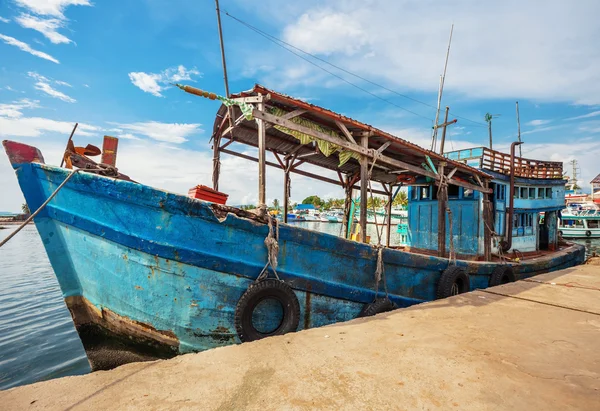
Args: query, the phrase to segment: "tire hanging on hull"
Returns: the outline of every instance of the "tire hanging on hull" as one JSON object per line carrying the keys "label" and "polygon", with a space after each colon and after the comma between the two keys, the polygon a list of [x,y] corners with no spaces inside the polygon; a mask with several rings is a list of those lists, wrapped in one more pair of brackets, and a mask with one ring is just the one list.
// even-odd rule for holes
{"label": "tire hanging on hull", "polygon": [[[266,279],[251,284],[239,300],[235,310],[234,319],[236,331],[241,341],[246,342],[258,340],[269,336],[280,335],[296,331],[298,327],[300,318],[300,308],[298,300],[292,288],[280,280],[274,279]],[[253,325],[253,314],[259,303],[266,300],[275,300],[281,305],[283,312],[282,318],[279,324],[274,330],[267,332],[261,332]]]}
{"label": "tire hanging on hull", "polygon": [[440,299],[467,292],[470,290],[470,281],[469,276],[462,267],[456,266],[449,266],[442,274],[438,283],[436,295],[436,299]]}

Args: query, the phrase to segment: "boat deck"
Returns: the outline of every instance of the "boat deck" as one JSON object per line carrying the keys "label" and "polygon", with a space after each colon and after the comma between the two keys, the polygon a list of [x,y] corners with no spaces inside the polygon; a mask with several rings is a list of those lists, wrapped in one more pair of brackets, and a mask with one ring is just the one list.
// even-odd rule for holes
{"label": "boat deck", "polygon": [[372,317],[235,346],[231,346],[154,362],[129,364],[110,371],[44,382],[0,392],[0,404],[7,409],[228,409],[456,409],[465,410],[600,409],[600,352],[597,348],[600,326],[600,265],[584,265],[485,290],[477,291]]}

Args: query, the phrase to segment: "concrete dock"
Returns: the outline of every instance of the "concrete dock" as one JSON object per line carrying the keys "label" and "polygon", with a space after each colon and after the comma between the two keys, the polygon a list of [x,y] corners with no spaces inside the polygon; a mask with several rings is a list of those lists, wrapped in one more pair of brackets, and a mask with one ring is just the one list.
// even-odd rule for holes
{"label": "concrete dock", "polygon": [[43,382],[0,392],[0,410],[42,409],[47,410],[131,409],[216,410],[268,409],[287,410],[330,409],[463,410],[600,410],[600,265],[585,265],[481,291],[477,291],[368,318],[244,344],[153,362],[129,364],[113,370]]}

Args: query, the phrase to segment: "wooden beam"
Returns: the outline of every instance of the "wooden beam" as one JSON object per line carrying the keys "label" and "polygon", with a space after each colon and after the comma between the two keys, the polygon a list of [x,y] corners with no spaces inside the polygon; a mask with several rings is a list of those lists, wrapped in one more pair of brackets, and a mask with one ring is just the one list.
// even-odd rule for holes
{"label": "wooden beam", "polygon": [[389,189],[383,185],[383,186],[388,192],[387,216],[386,227],[386,246],[388,247],[390,246],[391,230],[391,224],[392,214],[391,216],[392,208],[392,204],[393,198],[392,187],[390,183]]}
{"label": "wooden beam", "polygon": [[287,218],[288,212],[289,203],[290,189],[290,174],[289,176],[291,165],[292,159],[285,159],[284,176],[284,188],[283,211],[283,222],[286,223],[288,222],[288,216]]}
{"label": "wooden beam", "polygon": [[[438,202],[438,231],[438,243],[437,247],[438,253],[437,252],[438,257],[444,258],[446,255],[445,251],[446,249],[446,218],[447,196],[447,185],[443,184],[439,187]],[[441,162],[438,166],[440,175],[444,175],[445,162]],[[435,186],[431,188],[435,190]],[[450,242],[454,239],[450,238]]]}
{"label": "wooden beam", "polygon": [[[287,120],[293,119],[292,118],[300,116],[306,112],[307,110],[302,109],[298,109],[287,113],[284,115],[280,117]],[[266,128],[267,130],[272,127],[273,127],[273,124],[268,124]]]}
{"label": "wooden beam", "polygon": [[[266,206],[266,170],[265,166],[266,156],[266,138],[265,121],[261,119],[257,119],[258,127],[258,168],[259,172],[258,181],[259,188],[258,189],[258,203],[259,209]],[[264,110],[264,104],[261,97],[258,109],[253,111],[261,112]]]}
{"label": "wooden beam", "polygon": [[239,102],[250,103],[262,103],[267,101],[270,100],[271,96],[270,94],[264,95],[260,94],[256,96],[232,98],[232,100]]}
{"label": "wooden beam", "polygon": [[[483,252],[485,261],[491,261],[492,256],[491,251],[491,236],[492,238],[491,228],[493,224],[493,219],[490,198],[490,194],[484,192],[483,201],[483,216],[482,216],[484,223],[484,248]],[[486,181],[485,185],[486,189],[488,184]]]}
{"label": "wooden beam", "polygon": [[353,137],[352,135],[347,128],[341,121],[337,120],[335,120],[335,122],[338,127],[342,132],[344,136],[345,136],[349,143],[356,144],[356,142]]}
{"label": "wooden beam", "polygon": [[[366,239],[367,235],[366,231],[367,225],[367,203],[368,183],[369,179],[368,172],[368,157],[364,154],[360,159],[360,191],[361,195],[360,200],[360,228],[361,242],[366,243]],[[363,148],[368,148],[368,137],[364,136],[361,139],[361,144]]]}
{"label": "wooden beam", "polygon": [[[333,137],[325,133],[302,126],[273,115],[254,110],[253,114],[255,118],[259,118],[272,123],[281,125],[292,130],[307,134],[319,139],[335,144],[341,147],[371,158],[375,156],[373,150]],[[378,163],[383,163],[398,169],[405,169],[414,173],[432,178],[439,181],[439,176],[418,166],[382,155],[377,158]],[[449,183],[466,188],[469,188],[477,191],[486,192],[484,188],[472,184],[450,179]]]}

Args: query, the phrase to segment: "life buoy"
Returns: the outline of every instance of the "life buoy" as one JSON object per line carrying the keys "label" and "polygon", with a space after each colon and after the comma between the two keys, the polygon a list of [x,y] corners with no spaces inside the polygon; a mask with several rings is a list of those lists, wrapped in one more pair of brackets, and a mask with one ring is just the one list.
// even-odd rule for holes
{"label": "life buoy", "polygon": [[515,275],[513,269],[509,266],[496,266],[490,276],[489,282],[488,286],[491,287],[512,282],[516,281],[515,280]]}
{"label": "life buoy", "polygon": [[470,291],[470,283],[469,276],[462,267],[454,266],[450,266],[442,273],[437,287],[436,298],[440,299],[463,293]]}
{"label": "life buoy", "polygon": [[397,308],[396,304],[395,304],[388,298],[377,298],[374,302],[367,304],[363,307],[361,311],[358,315],[358,317],[367,317],[375,315],[381,313],[391,311]]}
{"label": "life buoy", "polygon": [[400,182],[406,184],[412,184],[416,182],[416,177],[411,175],[407,175],[401,174],[397,176],[397,182]]}
{"label": "life buoy", "polygon": [[[280,280],[272,279],[267,279],[251,284],[239,300],[234,313],[234,319],[236,331],[241,341],[246,342],[258,340],[270,336],[286,334],[297,330],[300,318],[300,308],[298,300],[292,288]],[[277,320],[273,320],[263,313],[261,320],[266,323],[275,323],[272,329],[266,330],[260,330],[256,328],[253,319],[253,315],[259,304],[268,300],[273,300],[280,305],[282,310],[281,319]]]}
{"label": "life buoy", "polygon": [[592,234],[590,230],[587,230],[585,233],[586,237],[591,237]]}

